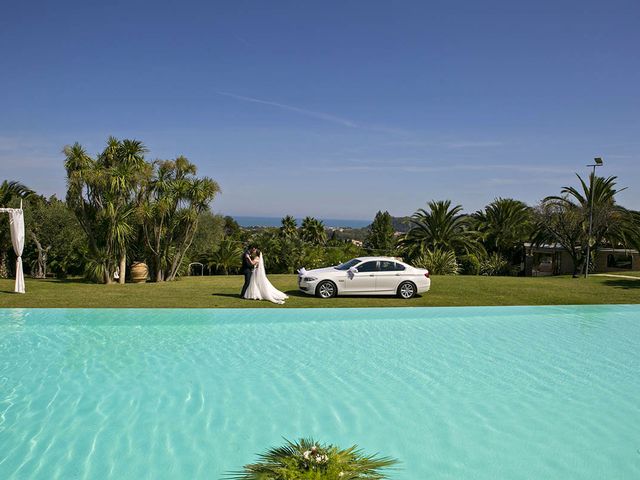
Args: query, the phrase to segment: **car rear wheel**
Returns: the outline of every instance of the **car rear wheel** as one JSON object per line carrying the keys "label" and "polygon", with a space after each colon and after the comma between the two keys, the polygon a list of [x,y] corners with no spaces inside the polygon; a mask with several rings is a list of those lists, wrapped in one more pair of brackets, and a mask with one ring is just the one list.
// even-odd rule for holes
{"label": "car rear wheel", "polygon": [[328,280],[326,280],[319,283],[316,289],[316,295],[319,297],[324,299],[329,298],[336,296],[337,292],[337,288],[335,284]]}
{"label": "car rear wheel", "polygon": [[406,299],[410,299],[416,295],[416,285],[409,281],[405,281],[399,285],[397,293],[400,298]]}

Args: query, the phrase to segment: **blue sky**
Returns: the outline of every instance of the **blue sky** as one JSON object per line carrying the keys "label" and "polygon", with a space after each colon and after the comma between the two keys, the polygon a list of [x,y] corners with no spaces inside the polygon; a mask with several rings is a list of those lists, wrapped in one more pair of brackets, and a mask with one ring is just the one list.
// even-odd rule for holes
{"label": "blue sky", "polygon": [[449,198],[472,212],[499,196],[519,198],[531,204],[575,181],[574,172],[584,172],[592,156],[603,156],[606,164],[599,173],[618,176],[620,185],[630,187],[618,197],[621,204],[640,210],[640,3],[633,1],[472,2],[375,1],[94,2],[4,2],[0,22],[0,178],[17,179],[44,193],[65,193],[62,146],[78,141],[96,154],[110,135],[144,140],[151,158],[170,158],[183,153],[199,166],[199,173],[217,179],[224,193],[212,205],[217,212],[240,215],[312,215],[337,218],[371,218],[379,208],[397,215],[410,214],[430,200]]}

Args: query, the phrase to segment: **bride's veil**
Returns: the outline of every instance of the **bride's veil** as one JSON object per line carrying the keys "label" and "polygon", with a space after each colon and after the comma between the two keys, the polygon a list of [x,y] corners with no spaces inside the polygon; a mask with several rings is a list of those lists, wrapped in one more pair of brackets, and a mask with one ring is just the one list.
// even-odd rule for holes
{"label": "bride's veil", "polygon": [[259,275],[259,278],[262,277],[266,278],[266,271],[264,265],[264,261],[262,252],[260,252],[259,257],[259,261],[256,273]]}
{"label": "bride's veil", "polygon": [[256,275],[256,283],[263,299],[271,301],[275,303],[284,303],[284,300],[288,298],[286,294],[276,289],[267,278],[265,269],[263,256],[261,251],[259,258],[259,262],[256,270],[253,275]]}

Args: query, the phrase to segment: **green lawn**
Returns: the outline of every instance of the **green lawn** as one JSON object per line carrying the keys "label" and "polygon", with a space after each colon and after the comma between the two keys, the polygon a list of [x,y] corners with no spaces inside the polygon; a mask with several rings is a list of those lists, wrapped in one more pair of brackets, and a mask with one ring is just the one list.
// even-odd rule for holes
{"label": "green lawn", "polygon": [[[392,297],[340,297],[327,300],[322,300],[299,293],[296,288],[296,277],[292,275],[270,275],[275,286],[291,295],[284,307],[364,307],[510,305],[540,305],[618,303],[640,303],[640,280],[593,276],[586,280],[567,277],[548,277],[528,278],[506,277],[454,276],[432,277],[432,290],[426,294],[408,301]],[[266,302],[240,300],[238,295],[242,282],[241,276],[215,276],[211,277],[187,277],[171,283],[157,284],[96,285],[76,280],[26,280],[27,294],[21,295],[12,293],[14,280],[0,280],[0,307],[175,307],[180,308],[207,307],[280,307]]]}

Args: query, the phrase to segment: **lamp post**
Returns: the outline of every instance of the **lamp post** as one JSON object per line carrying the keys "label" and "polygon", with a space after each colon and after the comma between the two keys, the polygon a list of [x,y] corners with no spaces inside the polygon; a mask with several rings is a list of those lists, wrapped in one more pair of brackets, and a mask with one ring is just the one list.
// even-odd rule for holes
{"label": "lamp post", "polygon": [[585,265],[584,277],[588,279],[588,274],[590,259],[590,252],[592,232],[593,211],[594,191],[594,187],[595,173],[596,167],[599,167],[603,165],[603,161],[601,157],[596,157],[593,164],[586,165],[589,167],[592,167],[592,172],[590,181],[589,224],[587,244],[586,258]]}

